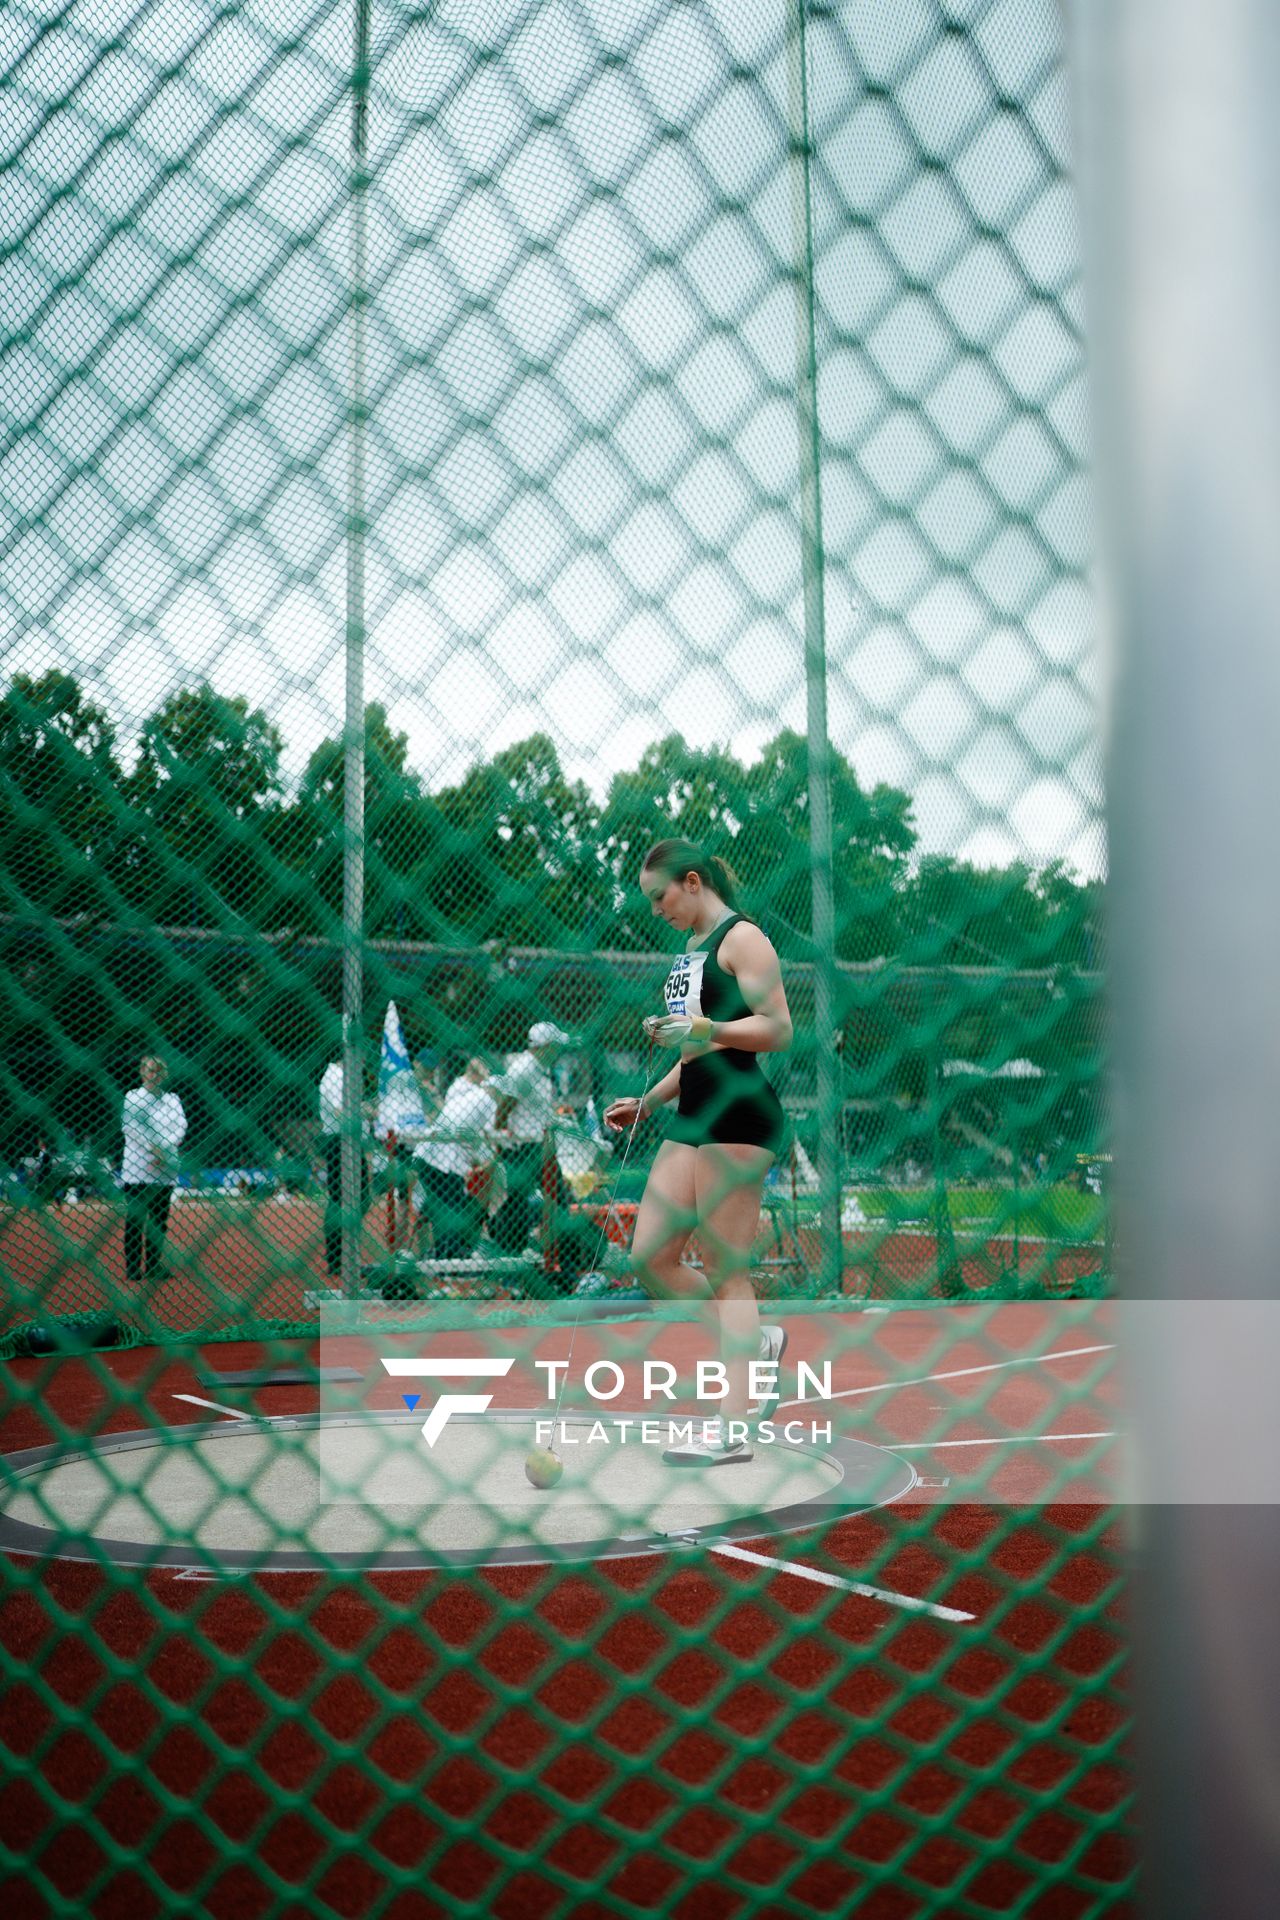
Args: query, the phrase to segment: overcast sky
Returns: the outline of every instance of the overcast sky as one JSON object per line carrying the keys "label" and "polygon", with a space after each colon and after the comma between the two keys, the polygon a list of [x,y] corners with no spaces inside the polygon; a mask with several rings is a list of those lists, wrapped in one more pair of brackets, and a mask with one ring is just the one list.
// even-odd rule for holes
{"label": "overcast sky", "polygon": [[[666,731],[752,755],[780,725],[805,726],[797,394],[796,209],[787,157],[789,95],[784,1],[471,0],[414,9],[375,2],[368,215],[368,697],[383,700],[432,786],[457,778],[473,757],[542,729],[596,791]],[[0,465],[0,638],[8,671],[70,665],[111,710],[124,735],[174,687],[204,677],[268,710],[285,737],[291,774],[342,721],[349,380],[351,7],[261,0],[228,17],[206,0],[37,7],[12,0],[0,17],[7,106],[0,152],[0,314],[11,342],[0,366],[0,397],[16,432]],[[1089,601],[1082,326],[1066,112],[1053,0],[897,0],[891,9],[836,3],[810,33],[814,254],[831,731],[864,780],[908,788],[925,847],[983,860],[1064,858],[1088,874],[1104,865],[1093,620]]]}

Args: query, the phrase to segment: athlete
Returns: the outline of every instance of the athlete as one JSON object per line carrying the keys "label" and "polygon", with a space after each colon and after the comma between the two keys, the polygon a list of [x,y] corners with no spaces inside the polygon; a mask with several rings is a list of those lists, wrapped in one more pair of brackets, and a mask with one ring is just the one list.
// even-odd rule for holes
{"label": "athlete", "polygon": [[[761,928],[737,908],[737,878],[725,862],[680,839],[655,844],[643,863],[639,881],[655,915],[687,937],[665,981],[666,1013],[645,1019],[645,1030],[656,1046],[679,1050],[679,1062],[642,1096],[618,1098],[605,1112],[605,1123],[618,1132],[675,1100],[676,1112],[655,1158],[638,1213],[632,1249],[638,1275],[657,1294],[708,1301],[715,1309],[729,1388],[716,1417],[694,1425],[692,1443],[669,1448],[663,1458],[672,1464],[716,1464],[752,1459],[750,1441],[731,1437],[726,1421],[744,1422],[749,1409],[749,1362],[780,1363],[787,1339],[781,1326],[761,1327],[748,1257],[758,1228],[763,1181],[785,1138],[784,1110],[760,1068],[758,1055],[789,1048],[793,1031],[777,954]],[[705,1263],[701,1272],[681,1258],[695,1230]]]}

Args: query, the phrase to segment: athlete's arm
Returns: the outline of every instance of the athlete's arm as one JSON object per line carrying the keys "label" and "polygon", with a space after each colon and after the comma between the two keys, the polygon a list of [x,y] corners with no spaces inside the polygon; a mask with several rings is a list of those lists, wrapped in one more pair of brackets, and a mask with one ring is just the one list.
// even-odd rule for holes
{"label": "athlete's arm", "polygon": [[760,928],[748,922],[740,922],[724,937],[719,954],[721,966],[735,977],[744,998],[753,1011],[747,1016],[726,1022],[712,1021],[707,1041],[713,1046],[758,1052],[786,1051],[793,1039],[793,1027],[776,950]]}
{"label": "athlete's arm", "polygon": [[651,1115],[658,1106],[666,1104],[678,1096],[680,1084],[680,1066],[678,1064],[642,1096],[623,1096],[611,1103],[603,1115],[604,1124],[616,1132]]}
{"label": "athlete's arm", "polygon": [[643,1117],[650,1115],[660,1106],[667,1104],[678,1097],[680,1089],[680,1063],[674,1067],[644,1095],[640,1103]]}

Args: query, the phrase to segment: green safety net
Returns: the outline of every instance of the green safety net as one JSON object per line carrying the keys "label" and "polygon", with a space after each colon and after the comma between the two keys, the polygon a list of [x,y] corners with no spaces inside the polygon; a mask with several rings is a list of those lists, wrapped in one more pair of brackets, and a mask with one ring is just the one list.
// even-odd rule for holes
{"label": "green safety net", "polygon": [[[780,960],[795,1038],[762,1065],[787,1119],[749,1259],[757,1293],[800,1321],[824,1306],[984,1312],[976,1347],[1006,1363],[1009,1310],[1057,1312],[1110,1293],[1101,783],[1088,539],[1083,319],[1060,18],[1050,0],[323,0],[12,0],[0,19],[0,886],[0,1407],[11,1452],[210,1416],[187,1401],[201,1343],[256,1342],[250,1360],[315,1359],[325,1304],[411,1309],[422,1326],[563,1325],[573,1302],[635,1289],[635,1214],[670,1116],[610,1136],[601,1116],[661,1070],[643,1034],[678,942],[638,885],[646,850],[671,835],[727,860]],[[917,1515],[859,1534],[856,1578],[887,1587],[905,1558],[922,1595],[980,1589],[978,1640],[891,1615],[865,1623],[847,1594],[783,1595],[759,1569],[431,1574],[265,1576],[232,1586],[104,1557],[91,1508],[57,1528],[82,1559],[12,1558],[0,1632],[11,1667],[0,1854],[26,1912],[666,1914],[1081,1915],[1127,1910],[1114,1513],[1055,1503],[1051,1476],[1035,1506]],[[541,1022],[567,1037],[546,1060],[555,1114],[520,1153],[449,1121],[449,1089],[487,1081],[499,1130],[518,1100],[511,1065]],[[148,1133],[132,1162],[121,1119],[151,1060]]]}

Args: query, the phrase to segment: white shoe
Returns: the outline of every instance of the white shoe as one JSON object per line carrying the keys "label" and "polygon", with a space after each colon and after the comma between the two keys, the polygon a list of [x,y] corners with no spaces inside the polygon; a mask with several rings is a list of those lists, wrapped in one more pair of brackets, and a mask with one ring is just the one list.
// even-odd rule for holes
{"label": "white shoe", "polygon": [[770,1324],[761,1326],[759,1357],[761,1361],[779,1364],[789,1341],[786,1331],[782,1326]]}
{"label": "white shoe", "polygon": [[[762,1326],[758,1361],[780,1368],[788,1343],[788,1336],[785,1327],[771,1324]],[[752,1403],[751,1413],[758,1418],[777,1405],[780,1398],[780,1384],[769,1394],[760,1400]]]}
{"label": "white shoe", "polygon": [[745,1440],[729,1440],[719,1420],[709,1420],[703,1423],[694,1423],[694,1437],[665,1450],[662,1455],[664,1463],[675,1466],[703,1466],[751,1462],[754,1456],[753,1447]]}

